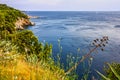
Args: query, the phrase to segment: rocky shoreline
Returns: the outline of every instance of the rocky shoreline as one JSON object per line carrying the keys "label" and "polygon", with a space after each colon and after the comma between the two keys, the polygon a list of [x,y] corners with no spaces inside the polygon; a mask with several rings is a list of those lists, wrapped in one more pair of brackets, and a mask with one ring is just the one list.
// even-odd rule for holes
{"label": "rocky shoreline", "polygon": [[30,21],[28,16],[28,19],[24,18],[18,18],[18,19],[15,23],[15,27],[16,25],[15,29],[19,30],[23,30],[25,26],[34,26],[35,24],[35,23]]}
{"label": "rocky shoreline", "polygon": [[28,18],[31,19],[29,18],[34,18],[37,19],[41,17],[37,16],[30,16],[29,14]]}

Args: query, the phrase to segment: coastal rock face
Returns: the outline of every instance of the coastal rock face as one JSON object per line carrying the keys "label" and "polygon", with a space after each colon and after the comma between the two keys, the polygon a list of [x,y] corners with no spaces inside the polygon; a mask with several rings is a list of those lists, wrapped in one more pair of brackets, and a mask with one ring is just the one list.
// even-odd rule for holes
{"label": "coastal rock face", "polygon": [[29,20],[30,18],[34,18],[37,19],[41,17],[38,16],[28,16]]}
{"label": "coastal rock face", "polygon": [[19,30],[23,30],[25,26],[32,26],[36,24],[32,22],[28,19],[22,18],[18,18],[18,19],[15,23],[16,29]]}

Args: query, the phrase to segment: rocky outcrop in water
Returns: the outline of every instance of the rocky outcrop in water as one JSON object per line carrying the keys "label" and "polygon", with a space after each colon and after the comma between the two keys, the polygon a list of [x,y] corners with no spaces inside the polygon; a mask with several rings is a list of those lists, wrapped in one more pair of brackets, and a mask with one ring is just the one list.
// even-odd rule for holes
{"label": "rocky outcrop in water", "polygon": [[25,26],[31,26],[35,25],[35,23],[30,21],[29,19],[23,18],[17,18],[19,19],[15,22],[15,26],[17,27],[14,27],[18,30],[23,30]]}

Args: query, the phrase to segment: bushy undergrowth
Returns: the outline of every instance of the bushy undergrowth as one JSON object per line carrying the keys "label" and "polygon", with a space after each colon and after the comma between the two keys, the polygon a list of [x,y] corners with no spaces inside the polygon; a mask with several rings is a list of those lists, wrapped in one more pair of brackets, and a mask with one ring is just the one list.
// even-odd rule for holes
{"label": "bushy undergrowth", "polygon": [[120,68],[120,63],[115,63],[115,62],[111,64],[107,63],[107,68],[105,68],[106,75],[105,73],[105,75],[101,73],[98,71],[97,72],[102,78],[102,80],[120,80],[120,70],[119,72]]}
{"label": "bushy undergrowth", "polygon": [[[115,73],[114,73],[110,67],[112,67],[114,70],[119,76],[120,77],[120,63],[119,63],[114,62],[110,64],[105,66],[104,70],[106,74],[105,73],[106,77],[107,77],[111,79],[112,80],[118,80],[118,78],[117,78]],[[120,79],[120,78],[119,78],[119,79]]]}
{"label": "bushy undergrowth", "polygon": [[54,65],[54,61],[53,60],[49,58],[49,61],[39,60],[39,59],[36,54],[32,54],[30,55],[24,54],[24,55],[18,52],[17,49],[18,47],[11,43],[12,42],[1,41],[0,44],[0,79],[3,80],[67,80],[70,78],[66,76],[64,70],[63,70],[58,67]]}

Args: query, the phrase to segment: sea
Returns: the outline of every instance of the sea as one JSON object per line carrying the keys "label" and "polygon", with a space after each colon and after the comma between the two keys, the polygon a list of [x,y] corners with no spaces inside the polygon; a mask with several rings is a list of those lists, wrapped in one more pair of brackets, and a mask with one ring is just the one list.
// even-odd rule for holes
{"label": "sea", "polygon": [[63,64],[65,69],[67,63],[66,61],[67,57],[65,56],[70,55],[71,55],[74,62],[77,58],[79,62],[79,59],[86,54],[92,49],[94,48],[94,44],[92,47],[92,44],[93,40],[97,39],[101,39],[104,36],[108,36],[109,40],[108,39],[108,44],[105,44],[105,47],[102,48],[105,50],[101,51],[101,47],[94,51],[90,57],[93,59],[91,64],[93,64],[91,66],[87,65],[89,61],[89,57],[77,67],[76,71],[78,76],[78,80],[82,79],[85,74],[87,73],[89,74],[88,79],[88,80],[92,80],[93,76],[94,77],[99,80],[101,78],[100,77],[96,72],[96,70],[104,74],[104,66],[108,63],[116,62],[120,62],[120,12],[118,11],[113,12],[113,11],[68,11],[26,11],[25,13],[31,16],[37,16],[40,18],[31,18],[30,20],[35,23],[35,26],[29,26],[25,28],[29,30],[30,30],[35,34],[39,41],[40,42],[44,43],[42,44],[48,43],[53,45],[53,52],[52,52],[54,60],[56,60],[56,57],[60,52],[61,56],[61,64]]}

